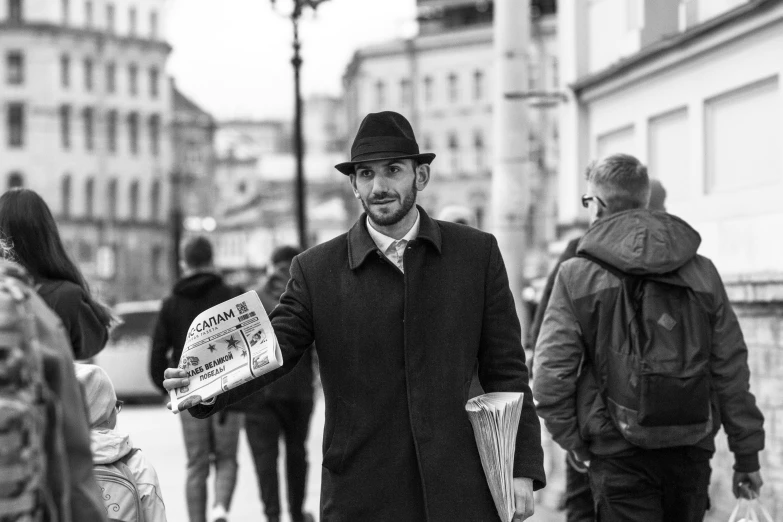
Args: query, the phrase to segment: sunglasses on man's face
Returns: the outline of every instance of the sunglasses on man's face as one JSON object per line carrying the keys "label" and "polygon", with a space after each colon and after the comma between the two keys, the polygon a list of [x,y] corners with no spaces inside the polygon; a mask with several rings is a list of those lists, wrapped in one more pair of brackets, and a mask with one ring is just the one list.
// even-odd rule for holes
{"label": "sunglasses on man's face", "polygon": [[115,408],[116,408],[118,414],[120,413],[123,407],[124,403],[125,402],[121,400],[117,400],[115,404]]}
{"label": "sunglasses on man's face", "polygon": [[584,208],[588,208],[589,206],[590,201],[597,201],[601,206],[605,208],[606,204],[597,196],[589,196],[585,194],[581,196],[581,201]]}

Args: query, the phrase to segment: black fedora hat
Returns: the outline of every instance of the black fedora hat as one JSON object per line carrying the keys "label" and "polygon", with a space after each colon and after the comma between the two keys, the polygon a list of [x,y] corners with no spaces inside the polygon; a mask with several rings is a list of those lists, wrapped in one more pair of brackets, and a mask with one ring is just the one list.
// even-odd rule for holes
{"label": "black fedora hat", "polygon": [[436,155],[432,153],[420,153],[411,125],[405,117],[395,112],[387,111],[376,113],[370,113],[362,121],[351,149],[351,161],[338,164],[334,167],[345,175],[354,174],[354,165],[363,162],[370,161],[400,159],[413,159],[421,163],[431,164]]}

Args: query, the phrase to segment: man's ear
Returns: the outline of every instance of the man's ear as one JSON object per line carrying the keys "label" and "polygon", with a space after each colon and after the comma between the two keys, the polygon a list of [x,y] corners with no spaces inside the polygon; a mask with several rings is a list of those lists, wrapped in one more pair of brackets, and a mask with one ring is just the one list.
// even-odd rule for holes
{"label": "man's ear", "polygon": [[415,182],[417,191],[422,191],[426,187],[429,182],[431,172],[429,164],[425,164],[423,163],[418,166],[415,171]]}
{"label": "man's ear", "polygon": [[359,192],[356,183],[356,174],[349,174],[349,182],[352,188],[354,194],[358,199],[359,195]]}

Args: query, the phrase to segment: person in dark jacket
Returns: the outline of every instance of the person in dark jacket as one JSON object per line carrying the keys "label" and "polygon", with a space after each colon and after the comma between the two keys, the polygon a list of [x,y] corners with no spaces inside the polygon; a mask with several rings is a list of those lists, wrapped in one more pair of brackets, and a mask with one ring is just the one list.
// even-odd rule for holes
{"label": "person in dark jacket", "polygon": [[[215,272],[213,264],[213,252],[211,243],[205,237],[194,237],[184,245],[184,277],[175,284],[172,294],[163,301],[153,336],[150,360],[150,373],[152,381],[165,393],[163,382],[165,368],[178,365],[191,322],[204,310],[244,293],[241,289],[226,284],[221,276]],[[226,522],[236,482],[238,469],[236,457],[239,434],[242,426],[243,415],[237,411],[227,411],[210,419],[202,420],[186,415],[180,415],[187,454],[187,470],[186,495],[190,522],[206,522],[207,480],[210,470],[210,462],[214,460],[215,468],[215,497],[210,517],[213,522]]]}
{"label": "person in dark jacket", "polygon": [[[337,165],[366,210],[349,232],[304,252],[291,262],[291,281],[270,317],[283,354],[284,366],[216,397],[210,404],[188,405],[193,416],[207,417],[248,396],[290,371],[315,342],[325,402],[321,504],[321,522],[390,521],[422,522],[497,521],[498,514],[484,474],[474,434],[465,408],[476,363],[481,384],[486,392],[523,392],[524,404],[517,434],[513,468],[516,521],[529,517],[534,511],[533,491],[546,485],[539,422],[531,396],[519,321],[503,260],[495,236],[466,226],[434,220],[416,202],[417,193],[429,184],[432,153],[420,153],[410,124],[400,113],[384,112],[367,115],[352,146],[352,161]],[[172,367],[166,370],[165,388],[174,389],[188,384],[186,373]]]}
{"label": "person in dark jacket", "polygon": [[[554,440],[587,467],[597,516],[599,520],[702,521],[709,502],[710,459],[715,450],[714,438],[723,423],[735,459],[734,488],[735,496],[757,494],[762,484],[758,454],[764,447],[763,417],[750,390],[746,348],[736,315],[731,307],[718,272],[710,260],[696,254],[701,240],[697,232],[678,217],[646,209],[650,192],[646,168],[634,157],[617,153],[588,168],[588,192],[582,200],[590,212],[592,225],[578,244],[577,253],[591,256],[601,263],[578,257],[564,262],[559,269],[536,348],[534,392],[539,412]],[[627,440],[627,423],[615,422],[616,415],[609,412],[615,403],[604,401],[602,372],[617,372],[609,366],[609,339],[624,326],[615,322],[615,301],[625,282],[616,273],[675,278],[701,298],[714,329],[707,339],[699,339],[710,348],[709,368],[712,391],[711,410],[712,426],[696,444],[647,450]],[[669,331],[677,326],[670,316],[662,316],[658,324]]]}
{"label": "person in dark jacket", "polygon": [[[254,460],[267,522],[279,522],[281,513],[278,474],[278,456],[280,435],[284,436],[286,451],[286,480],[288,491],[288,504],[292,522],[313,522],[313,516],[302,511],[305,496],[308,466],[306,445],[311,415],[313,410],[313,349],[308,349],[292,371],[244,401],[245,427],[247,438]],[[302,251],[292,245],[275,248],[271,257],[271,271],[258,294],[267,313],[271,312],[277,305],[290,277],[290,266],[293,258]]]}
{"label": "person in dark jacket", "polygon": [[[574,458],[572,454],[567,454],[566,461],[566,487],[563,504],[566,512],[567,522],[589,522],[595,520],[595,512],[593,504],[593,499],[587,475],[587,467]],[[559,268],[567,260],[576,257],[580,236],[569,241],[548,276],[528,334],[528,346],[533,348],[528,364],[531,371],[531,378],[535,355],[535,348],[539,335],[545,312],[549,302]],[[648,207],[650,210],[665,211],[666,190],[659,180],[650,180],[650,199]]]}
{"label": "person in dark jacket", "polygon": [[78,268],[68,256],[62,243],[56,223],[45,201],[34,191],[22,188],[15,188],[4,193],[0,198],[0,233],[10,248],[10,258],[23,266],[33,278],[38,292],[49,307],[53,309],[61,319],[69,338],[75,359],[87,359],[101,351],[108,340],[109,328],[113,322],[111,311],[92,296],[88,285]]}

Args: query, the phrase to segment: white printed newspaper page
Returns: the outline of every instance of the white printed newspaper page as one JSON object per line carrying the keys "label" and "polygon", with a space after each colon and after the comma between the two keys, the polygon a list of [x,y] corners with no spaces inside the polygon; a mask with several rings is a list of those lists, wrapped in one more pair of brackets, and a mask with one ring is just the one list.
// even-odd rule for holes
{"label": "white printed newspaper page", "polygon": [[256,292],[251,291],[212,307],[200,314],[191,324],[180,360],[179,368],[187,370],[190,381],[188,386],[170,391],[172,412],[177,413],[205,401],[255,378],[281,367],[283,363],[281,351],[269,319]]}
{"label": "white printed newspaper page", "polygon": [[513,465],[518,427],[523,405],[523,394],[514,392],[495,392],[477,396],[466,403],[466,410],[473,428],[482,464],[490,490],[502,522],[511,522],[515,512],[515,500],[513,484]]}

